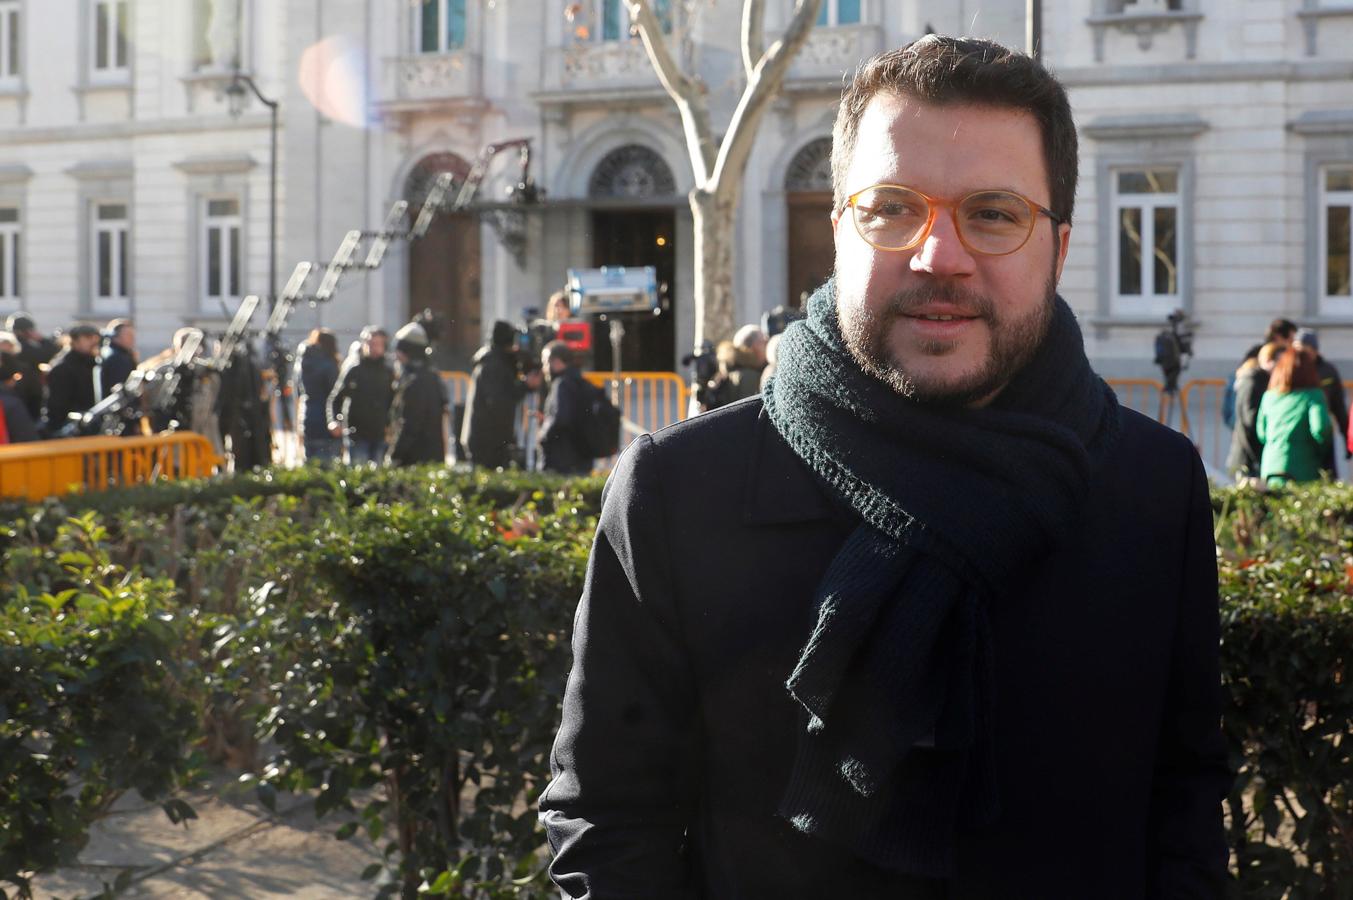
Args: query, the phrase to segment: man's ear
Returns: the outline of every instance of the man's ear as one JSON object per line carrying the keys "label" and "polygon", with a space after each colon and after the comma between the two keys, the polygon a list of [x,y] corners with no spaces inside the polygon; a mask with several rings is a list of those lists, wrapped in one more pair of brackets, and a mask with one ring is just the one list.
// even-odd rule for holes
{"label": "man's ear", "polygon": [[1058,226],[1058,240],[1056,270],[1056,281],[1059,283],[1069,248],[1069,241],[1072,227],[1068,224],[1062,224]]}

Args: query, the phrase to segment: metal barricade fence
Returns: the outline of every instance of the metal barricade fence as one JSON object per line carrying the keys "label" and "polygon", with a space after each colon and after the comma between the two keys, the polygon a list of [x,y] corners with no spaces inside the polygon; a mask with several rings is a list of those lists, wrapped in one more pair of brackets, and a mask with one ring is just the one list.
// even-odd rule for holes
{"label": "metal barricade fence", "polygon": [[[591,383],[609,392],[622,417],[621,452],[639,435],[656,431],[670,424],[683,420],[686,416],[690,392],[684,380],[678,375],[668,372],[589,372],[584,375]],[[597,469],[608,470],[613,467],[617,457],[597,461]]]}
{"label": "metal barricade fence", "polygon": [[1232,432],[1225,424],[1222,414],[1222,403],[1228,382],[1222,379],[1194,379],[1183,385],[1180,394],[1180,430],[1192,440],[1205,464],[1216,473],[1225,473],[1226,456],[1229,452]]}
{"label": "metal barricade fence", "polygon": [[84,490],[100,490],[158,481],[208,476],[224,464],[205,437],[191,432],[176,432],[150,436],[74,438],[0,446],[0,496],[34,501]]}
{"label": "metal barricade fence", "polygon": [[1107,384],[1115,390],[1121,405],[1159,421],[1161,413],[1161,393],[1164,385],[1154,379],[1106,379]]}

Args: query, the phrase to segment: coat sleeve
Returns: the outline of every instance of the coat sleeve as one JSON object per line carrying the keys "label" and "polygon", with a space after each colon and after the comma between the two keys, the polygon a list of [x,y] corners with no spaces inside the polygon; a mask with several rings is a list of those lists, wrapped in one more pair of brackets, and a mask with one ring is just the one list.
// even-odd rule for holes
{"label": "coat sleeve", "polygon": [[1317,446],[1323,447],[1330,442],[1332,435],[1332,429],[1330,412],[1325,402],[1312,402],[1308,409],[1308,425],[1311,434]]}
{"label": "coat sleeve", "polygon": [[326,402],[326,422],[336,422],[345,428],[348,426],[346,405],[356,382],[356,375],[357,357],[349,357],[344,363],[332,390]]}
{"label": "coat sleeve", "polygon": [[574,660],[563,703],[563,720],[551,755],[552,781],[540,799],[541,817],[555,856],[549,873],[567,897],[594,900],[694,900],[684,845],[691,807],[697,721],[694,684],[679,629],[655,447],[647,436],[637,439],[610,476],[584,589],[574,621]]}
{"label": "coat sleeve", "polygon": [[1267,443],[1267,420],[1266,409],[1261,401],[1256,416],[1256,434],[1260,444]]}
{"label": "coat sleeve", "polygon": [[1223,898],[1226,893],[1228,850],[1224,835],[1221,803],[1232,782],[1221,724],[1222,697],[1217,573],[1212,511],[1207,479],[1200,459],[1190,447],[1193,471],[1180,596],[1171,653],[1171,667],[1154,772],[1148,840],[1148,897],[1169,900]]}

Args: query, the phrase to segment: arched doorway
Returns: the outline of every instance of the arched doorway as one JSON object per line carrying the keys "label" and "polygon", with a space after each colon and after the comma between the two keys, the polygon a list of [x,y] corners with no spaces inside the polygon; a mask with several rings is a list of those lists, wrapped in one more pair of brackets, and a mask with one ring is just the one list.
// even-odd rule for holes
{"label": "arched doorway", "polygon": [[[655,152],[640,145],[626,145],[609,152],[596,166],[589,181],[589,197],[594,203],[591,219],[593,242],[593,266],[655,266],[659,285],[667,285],[667,306],[659,316],[626,316],[621,355],[622,367],[628,370],[675,371],[675,287],[676,268],[675,231],[676,183],[669,165]],[[613,367],[608,323],[594,325],[595,369],[606,370]]]}
{"label": "arched doorway", "polygon": [[[483,331],[481,317],[481,244],[478,218],[472,214],[438,215],[424,238],[412,243],[409,256],[409,312],[411,316],[430,308],[439,320],[439,333],[433,338],[433,362],[440,369],[468,370],[471,358],[481,341]],[[457,154],[447,152],[428,155],[416,165],[406,181],[404,195],[410,206],[411,215],[416,215],[436,178],[444,172],[451,172],[458,185],[468,176],[470,165]]]}
{"label": "arched doorway", "polygon": [[819,138],[805,145],[794,157],[787,169],[784,184],[786,194],[788,227],[787,234],[788,295],[785,301],[787,306],[796,307],[832,274],[834,265],[834,242],[830,219],[832,208],[831,161],[831,138]]}

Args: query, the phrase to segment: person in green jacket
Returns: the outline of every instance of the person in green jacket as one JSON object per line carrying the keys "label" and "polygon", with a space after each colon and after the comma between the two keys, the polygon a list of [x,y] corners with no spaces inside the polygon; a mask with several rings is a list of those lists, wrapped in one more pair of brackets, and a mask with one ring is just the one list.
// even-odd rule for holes
{"label": "person in green jacket", "polygon": [[1332,421],[1322,388],[1314,354],[1309,348],[1294,347],[1280,357],[1271,375],[1268,387],[1261,400],[1257,417],[1257,434],[1263,445],[1259,475],[1268,486],[1280,486],[1290,482],[1314,481],[1320,478],[1321,464],[1332,436]]}

